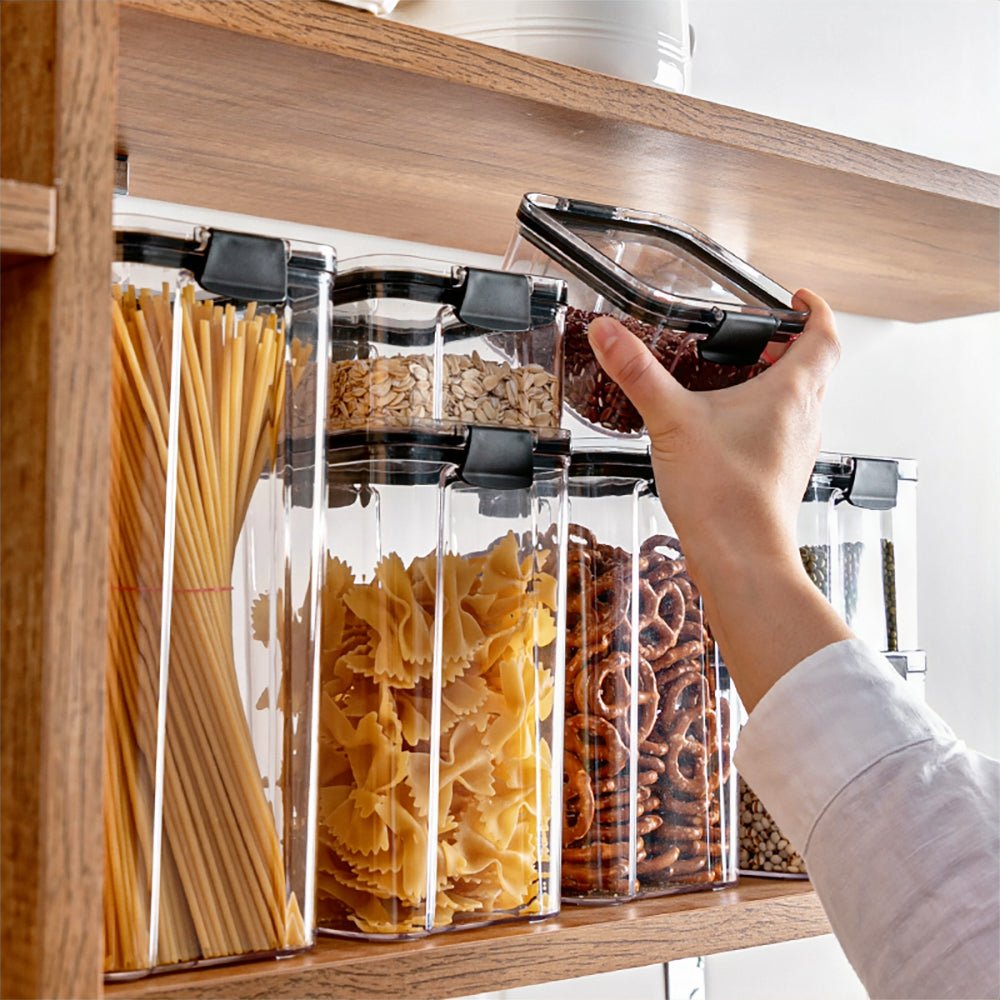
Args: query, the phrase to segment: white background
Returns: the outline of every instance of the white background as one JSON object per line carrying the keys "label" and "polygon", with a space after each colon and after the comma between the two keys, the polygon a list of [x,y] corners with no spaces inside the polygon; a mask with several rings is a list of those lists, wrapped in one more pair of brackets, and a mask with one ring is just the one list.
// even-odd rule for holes
{"label": "white background", "polygon": [[[834,451],[914,457],[920,464],[918,531],[920,637],[929,659],[928,700],[971,746],[1000,757],[1000,316],[996,314],[915,326],[848,315],[838,316],[844,356],[828,392],[822,445]],[[1000,174],[1000,3],[995,0],[688,0],[697,37],[691,91],[692,95]],[[831,937],[708,959],[708,1000],[782,1000],[849,1000],[864,994]],[[334,243],[342,257],[364,252],[405,250],[400,243],[298,226],[272,226],[204,210],[193,211],[126,198],[123,209],[272,231]],[[522,991],[533,1000],[618,996],[638,1000],[663,998],[662,973],[659,967]],[[436,249],[433,255],[486,263],[491,259]],[[808,205],[803,206],[801,224],[808,227]]]}

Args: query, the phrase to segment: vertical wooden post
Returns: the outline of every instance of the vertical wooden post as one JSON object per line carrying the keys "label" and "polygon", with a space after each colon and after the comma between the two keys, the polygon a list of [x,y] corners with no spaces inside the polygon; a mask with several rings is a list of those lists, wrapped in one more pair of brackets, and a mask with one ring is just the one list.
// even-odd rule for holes
{"label": "vertical wooden post", "polygon": [[2,476],[0,672],[2,787],[0,806],[2,972],[0,990],[3,997],[95,997],[102,991],[102,762],[105,637],[110,351],[108,294],[114,149],[117,16],[115,4],[98,0],[48,0],[0,4],[2,131],[0,170],[4,178],[55,186],[57,193],[56,253],[51,257],[23,260],[3,269],[2,282],[0,472]]}

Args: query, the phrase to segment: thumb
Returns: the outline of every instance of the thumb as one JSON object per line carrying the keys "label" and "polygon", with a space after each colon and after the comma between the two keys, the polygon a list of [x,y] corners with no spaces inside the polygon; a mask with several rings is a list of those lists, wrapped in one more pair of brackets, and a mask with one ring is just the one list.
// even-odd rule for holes
{"label": "thumb", "polygon": [[650,434],[675,427],[679,420],[679,411],[689,393],[663,367],[639,338],[614,319],[604,316],[593,320],[588,329],[589,342],[602,368],[620,387],[641,415]]}

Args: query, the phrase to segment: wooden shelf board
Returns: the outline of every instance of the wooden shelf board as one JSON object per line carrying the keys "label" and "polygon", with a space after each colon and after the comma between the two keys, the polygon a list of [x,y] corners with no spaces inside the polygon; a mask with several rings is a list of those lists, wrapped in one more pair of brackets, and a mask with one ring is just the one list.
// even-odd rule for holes
{"label": "wooden shelf board", "polygon": [[108,1000],[129,997],[174,998],[210,995],[217,998],[274,998],[327,995],[342,1000],[369,1000],[373,997],[401,995],[413,1000],[459,996],[490,990],[504,989],[829,933],[829,924],[809,883],[747,879],[732,889],[646,900],[614,907],[565,907],[559,917],[536,923],[518,923],[436,936],[417,942],[383,943],[322,938],[313,953],[294,958],[170,974],[105,987]]}
{"label": "wooden shelf board", "polygon": [[207,0],[126,0],[120,19],[119,143],[131,158],[132,194],[499,254],[512,234],[520,194],[530,189],[663,212],[695,225],[790,288],[806,285],[824,293],[838,309],[914,322],[1000,309],[1000,178],[583,70],[401,25],[320,0],[281,5],[261,0],[222,4]]}
{"label": "wooden shelf board", "polygon": [[9,254],[11,259],[21,256],[51,256],[55,250],[56,191],[53,187],[5,178],[0,180],[0,248],[6,264]]}

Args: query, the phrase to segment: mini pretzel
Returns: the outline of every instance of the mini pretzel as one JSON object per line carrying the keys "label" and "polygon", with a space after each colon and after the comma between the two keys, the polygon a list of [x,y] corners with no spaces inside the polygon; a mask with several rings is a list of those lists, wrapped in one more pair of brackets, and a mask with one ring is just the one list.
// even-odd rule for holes
{"label": "mini pretzel", "polygon": [[718,818],[718,810],[717,803],[709,803],[704,795],[691,799],[683,798],[672,792],[661,789],[661,797],[663,804],[663,814],[668,815],[674,815],[688,819],[692,817],[707,818],[711,821]]}
{"label": "mini pretzel", "polygon": [[[579,639],[575,651],[571,656],[567,649],[566,679],[567,687],[574,682],[578,674],[590,661],[598,658],[607,652],[613,635],[591,626]],[[579,709],[585,709],[585,704],[580,704]]]}
{"label": "mini pretzel", "polygon": [[629,841],[590,843],[584,846],[563,849],[562,856],[564,862],[589,861],[605,861],[628,858],[630,846]]}
{"label": "mini pretzel", "polygon": [[702,855],[676,861],[672,867],[672,873],[676,875],[685,875],[697,873],[704,869],[707,863],[707,857]]}
{"label": "mini pretzel", "polygon": [[648,626],[657,616],[659,601],[657,592],[648,580],[640,576],[636,593],[638,600],[638,622],[640,630]]}
{"label": "mini pretzel", "polygon": [[701,642],[690,641],[675,646],[653,661],[652,665],[655,672],[659,673],[666,668],[676,663],[683,661],[690,662],[689,670],[701,670],[700,664],[691,661],[696,657],[704,656],[704,646]]}
{"label": "mini pretzel", "polygon": [[[564,843],[571,843],[584,837],[592,827],[595,813],[595,802],[592,788],[586,771],[578,757],[568,753],[564,753],[563,836]],[[576,818],[571,821],[572,815]]]}
{"label": "mini pretzel", "polygon": [[627,567],[613,564],[595,580],[590,590],[597,614],[597,621],[603,630],[613,630],[618,623],[627,618],[629,602],[629,593],[630,573]]}
{"label": "mini pretzel", "polygon": [[638,722],[636,739],[640,744],[647,739],[653,729],[658,715],[660,696],[655,674],[648,660],[641,658],[638,665],[639,681],[639,690],[636,698],[638,705]]}
{"label": "mini pretzel", "polygon": [[703,839],[705,834],[705,828],[701,826],[669,824],[663,824],[656,833],[660,840],[669,840],[673,842],[693,842]]}
{"label": "mini pretzel", "polygon": [[641,875],[654,874],[671,868],[678,859],[680,852],[676,846],[672,846],[645,860],[637,865],[637,873]]}
{"label": "mini pretzel", "polygon": [[638,762],[640,768],[648,769],[643,773],[651,773],[655,775],[662,774],[665,769],[665,765],[661,757],[655,756],[648,754],[640,754]]}
{"label": "mini pretzel", "polygon": [[599,890],[617,895],[627,895],[630,891],[628,873],[628,862],[617,862],[613,864],[597,866],[584,862],[569,864],[563,862],[561,874],[563,887],[586,892]]}
{"label": "mini pretzel", "polygon": [[[597,663],[590,662],[575,678],[573,691],[577,706],[582,709],[588,708],[595,714],[605,719],[615,719],[628,713],[630,707],[631,689],[628,679],[631,664],[629,655],[625,653],[611,653]],[[611,692],[605,690],[610,680]],[[609,693],[612,699],[608,701]]]}
{"label": "mini pretzel", "polygon": [[628,752],[614,726],[604,718],[578,715],[565,720],[564,739],[566,748],[590,768],[592,774],[601,777],[608,777],[619,773],[628,762]]}
{"label": "mini pretzel", "polygon": [[640,546],[640,556],[648,556],[660,549],[666,549],[674,552],[680,555],[682,551],[678,539],[674,537],[663,534],[659,534],[648,537]]}

